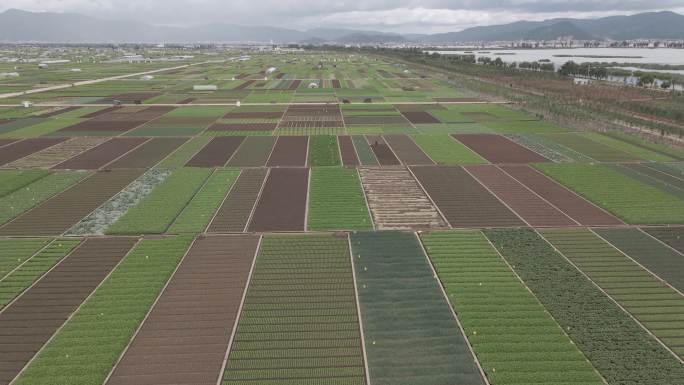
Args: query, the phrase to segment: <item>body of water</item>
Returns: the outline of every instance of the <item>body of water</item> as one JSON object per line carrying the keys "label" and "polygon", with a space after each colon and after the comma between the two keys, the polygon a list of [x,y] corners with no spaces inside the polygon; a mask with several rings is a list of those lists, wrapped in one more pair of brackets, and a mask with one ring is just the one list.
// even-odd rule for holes
{"label": "body of water", "polygon": [[[651,49],[647,48],[567,48],[565,49],[477,49],[446,51],[429,51],[446,55],[451,54],[473,54],[477,57],[485,56],[494,59],[498,57],[507,63],[516,62],[531,62],[546,59],[554,63],[557,67],[571,60],[577,63],[589,62],[663,64],[676,65],[684,65],[684,49],[662,48]],[[612,56],[609,58],[583,57],[580,56]],[[571,54],[573,57],[566,56]]]}

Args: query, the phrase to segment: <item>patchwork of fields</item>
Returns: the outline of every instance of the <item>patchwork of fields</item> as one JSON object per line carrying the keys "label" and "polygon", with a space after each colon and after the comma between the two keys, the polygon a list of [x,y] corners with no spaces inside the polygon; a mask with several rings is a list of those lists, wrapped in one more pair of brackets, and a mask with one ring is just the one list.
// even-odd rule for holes
{"label": "patchwork of fields", "polygon": [[[577,132],[540,120],[504,102],[486,100],[438,74],[375,57],[304,53],[275,55],[255,54],[247,61],[218,61],[157,73],[152,80],[123,79],[33,94],[36,107],[20,109],[17,98],[0,99],[0,384],[415,385],[543,384],[548,385],[684,385],[684,149],[649,142],[628,133]],[[216,91],[195,91],[195,84],[216,84]],[[30,90],[31,82],[16,85]]]}

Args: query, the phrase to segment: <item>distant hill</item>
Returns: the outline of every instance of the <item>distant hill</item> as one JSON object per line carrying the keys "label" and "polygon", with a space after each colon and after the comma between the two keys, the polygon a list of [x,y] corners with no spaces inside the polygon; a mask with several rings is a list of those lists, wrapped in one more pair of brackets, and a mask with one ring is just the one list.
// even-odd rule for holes
{"label": "distant hill", "polygon": [[134,42],[146,43],[165,42],[261,42],[292,43],[296,42],[317,43],[345,43],[354,44],[409,43],[446,44],[450,43],[525,40],[552,40],[562,37],[572,37],[577,40],[602,39],[622,40],[643,38],[658,39],[684,39],[684,16],[673,12],[655,12],[626,16],[616,16],[590,20],[574,19],[555,19],[537,22],[521,21],[503,25],[475,27],[461,31],[428,35],[415,34],[403,35],[373,31],[366,31],[338,28],[318,28],[305,31],[267,26],[246,26],[224,23],[213,23],[188,28],[159,26],[133,21],[100,19],[73,13],[41,13],[11,9],[0,13],[0,42],[71,42],[75,43]]}

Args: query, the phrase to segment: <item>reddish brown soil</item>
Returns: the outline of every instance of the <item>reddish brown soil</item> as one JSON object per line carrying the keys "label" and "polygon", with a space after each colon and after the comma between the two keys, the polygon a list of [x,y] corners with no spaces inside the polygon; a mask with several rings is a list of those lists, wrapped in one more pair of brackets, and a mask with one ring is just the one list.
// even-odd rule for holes
{"label": "reddish brown soil", "polygon": [[609,225],[618,225],[623,223],[620,220],[604,211],[532,168],[524,165],[518,165],[516,166],[502,166],[501,168],[510,175],[561,210],[567,215],[582,225],[590,226]]}
{"label": "reddish brown soil", "polygon": [[154,138],[150,140],[111,164],[107,165],[107,168],[148,168],[155,165],[187,141],[187,138]]}
{"label": "reddish brown soil", "polygon": [[118,169],[110,172],[100,171],[20,216],[0,228],[0,235],[15,236],[24,236],[28,234],[37,236],[60,235],[66,231],[142,174],[145,170],[139,169]]}
{"label": "reddish brown soil", "polygon": [[446,109],[443,105],[435,103],[433,104],[397,104],[393,106],[402,113],[407,112],[422,112],[431,110],[442,109]]}
{"label": "reddish brown soil", "polygon": [[341,83],[339,79],[333,79],[332,82],[332,87],[335,89],[340,89],[341,87]]}
{"label": "reddish brown soil", "polygon": [[0,147],[6,146],[7,145],[18,141],[20,139],[0,139]]}
{"label": "reddish brown soil", "polygon": [[398,158],[399,158],[404,165],[431,165],[435,164],[408,135],[399,134],[395,135],[385,135],[384,138]]}
{"label": "reddish brown soil", "polygon": [[19,159],[57,144],[66,140],[68,138],[38,138],[34,139],[27,139],[6,145],[0,152],[0,166],[7,164]]}
{"label": "reddish brown soil", "polygon": [[136,238],[93,238],[87,239],[17,299],[0,313],[0,379],[0,384],[8,384],[107,275],[125,255],[136,242]]}
{"label": "reddish brown soil", "polygon": [[342,162],[344,166],[356,166],[360,164],[356,151],[350,136],[338,136],[338,139],[341,156]]}
{"label": "reddish brown soil", "polygon": [[500,227],[526,226],[519,218],[463,169],[457,166],[414,166],[410,168],[452,227],[459,228]]}
{"label": "reddish brown soil", "polygon": [[147,138],[139,138],[114,138],[76,156],[53,167],[55,169],[98,169],[113,161],[148,140]]}
{"label": "reddish brown soil", "polygon": [[413,124],[426,124],[441,123],[441,121],[436,118],[426,111],[408,111],[406,112],[402,112],[403,116]]}
{"label": "reddish brown soil", "polygon": [[251,235],[222,235],[205,237],[197,239],[181,263],[118,364],[106,384],[111,385],[137,384],[142,385],[176,384],[215,385],[218,381],[232,332],[235,327],[241,303],[258,243],[259,237]]}
{"label": "reddish brown soil", "polygon": [[488,134],[452,134],[452,136],[489,161],[493,163],[505,164],[508,163],[526,163],[549,162],[549,160],[538,154],[500,135]]}
{"label": "reddish brown soil", "polygon": [[528,223],[534,227],[558,227],[577,226],[577,223],[553,206],[539,197],[509,175],[494,165],[477,165],[465,167],[476,179],[492,192],[498,196],[507,206],[513,210]]}
{"label": "reddish brown soil", "polygon": [[244,169],[239,176],[231,190],[222,204],[208,228],[208,232],[216,233],[243,232],[246,227],[262,186],[267,174],[267,170],[262,168],[260,169]]}
{"label": "reddish brown soil", "polygon": [[229,136],[225,137],[217,137],[213,139],[207,144],[192,158],[186,163],[186,166],[193,167],[217,167],[224,166],[226,163],[233,155],[245,138],[241,136]]}
{"label": "reddish brown soil", "polygon": [[249,226],[249,231],[261,232],[276,231],[305,231],[306,208],[308,188],[308,180],[309,170],[305,168],[273,168],[270,172]]}
{"label": "reddish brown soil", "polygon": [[296,90],[300,85],[301,84],[301,80],[294,80],[290,85],[288,88],[288,90]]}
{"label": "reddish brown soil", "polygon": [[262,112],[254,111],[252,112],[230,112],[223,116],[224,119],[278,119],[282,117],[284,111],[272,111]]}
{"label": "reddish brown soil", "polygon": [[240,90],[245,89],[251,85],[256,81],[254,80],[248,80],[243,83],[239,85],[234,88],[236,90]]}
{"label": "reddish brown soil", "polygon": [[393,153],[389,146],[386,143],[384,139],[380,136],[367,135],[366,139],[370,145],[380,165],[384,166],[399,165],[402,164]]}
{"label": "reddish brown soil", "polygon": [[304,136],[279,136],[267,164],[270,167],[304,166],[306,165],[307,157],[308,137]]}

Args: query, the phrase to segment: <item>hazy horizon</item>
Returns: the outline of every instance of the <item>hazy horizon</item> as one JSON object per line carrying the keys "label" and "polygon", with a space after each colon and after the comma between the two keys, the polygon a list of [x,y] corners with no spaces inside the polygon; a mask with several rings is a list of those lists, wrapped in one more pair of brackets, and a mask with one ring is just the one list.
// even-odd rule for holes
{"label": "hazy horizon", "polygon": [[629,0],[625,1],[611,0],[599,2],[584,0],[514,0],[460,1],[432,0],[425,1],[405,0],[394,1],[372,0],[348,2],[323,0],[315,3],[291,0],[235,1],[228,6],[219,0],[146,0],[136,1],[114,0],[72,0],[56,1],[34,0],[5,0],[0,7],[0,13],[11,8],[37,12],[48,12],[79,13],[100,18],[133,20],[158,25],[189,26],[220,22],[248,25],[267,25],[302,30],[324,27],[335,28],[369,29],[388,32],[407,33],[434,33],[459,31],[470,27],[503,24],[523,20],[536,21],[554,18],[594,18],[657,11],[670,11],[684,13],[684,0]]}

